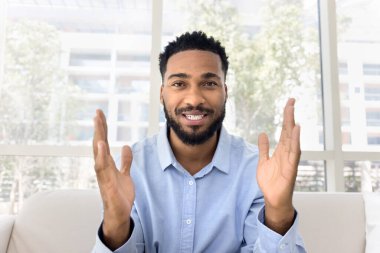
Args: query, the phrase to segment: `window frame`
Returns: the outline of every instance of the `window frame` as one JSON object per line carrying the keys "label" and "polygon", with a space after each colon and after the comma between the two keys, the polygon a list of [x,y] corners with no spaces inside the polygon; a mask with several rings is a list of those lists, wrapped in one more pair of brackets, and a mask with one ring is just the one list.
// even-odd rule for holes
{"label": "window frame", "polygon": [[[344,151],[342,145],[342,135],[340,105],[340,94],[339,85],[334,85],[339,83],[339,64],[337,52],[336,11],[336,5],[335,1],[327,0],[318,0],[320,46],[320,50],[322,82],[324,130],[324,144],[325,146],[323,151],[302,151],[301,160],[321,160],[325,162],[326,180],[326,192],[344,192],[344,161],[348,160],[353,161],[380,161],[380,152],[352,151]],[[27,145],[8,145],[0,144],[0,156],[55,156],[92,157],[92,147],[83,145],[77,146]],[[158,67],[158,57],[152,57],[150,64],[150,80],[148,128],[148,137],[159,131],[160,103],[159,95],[161,83],[161,77]],[[162,32],[163,0],[154,0],[152,3],[152,13],[151,55],[158,56],[161,50]],[[6,11],[6,1],[0,1],[0,38],[5,38],[5,23],[7,18]],[[2,83],[4,60],[4,39],[0,39],[0,85]],[[120,146],[111,146],[111,152],[117,155],[120,151]]]}

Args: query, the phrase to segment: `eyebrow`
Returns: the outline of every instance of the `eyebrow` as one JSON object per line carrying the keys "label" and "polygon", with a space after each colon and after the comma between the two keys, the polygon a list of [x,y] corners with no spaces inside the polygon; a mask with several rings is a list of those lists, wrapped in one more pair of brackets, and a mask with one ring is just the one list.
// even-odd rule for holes
{"label": "eyebrow", "polygon": [[172,74],[168,76],[168,80],[172,78],[183,78],[187,79],[191,77],[191,76],[185,73],[176,73]]}
{"label": "eyebrow", "polygon": [[[214,73],[210,72],[206,72],[201,75],[201,78],[206,79],[216,78],[220,80],[221,80],[221,77]],[[180,78],[189,79],[191,76],[185,73],[175,73],[168,76],[168,80],[172,78]]]}
{"label": "eyebrow", "polygon": [[208,72],[201,75],[201,77],[205,79],[217,78],[217,79],[221,80],[221,77],[216,74],[211,72]]}

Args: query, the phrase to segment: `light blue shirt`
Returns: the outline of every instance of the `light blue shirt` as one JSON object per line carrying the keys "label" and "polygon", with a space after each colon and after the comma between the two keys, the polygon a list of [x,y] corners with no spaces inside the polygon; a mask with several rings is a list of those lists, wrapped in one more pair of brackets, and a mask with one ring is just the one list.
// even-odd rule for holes
{"label": "light blue shirt", "polygon": [[[132,212],[133,230],[130,238],[127,242],[114,252],[120,253],[129,252],[145,252],[149,253],[158,252],[169,253],[206,252],[211,253],[234,252],[306,252],[301,238],[297,232],[297,215],[292,226],[283,237],[264,225],[264,199],[256,180],[256,171],[258,160],[258,150],[256,146],[246,143],[242,139],[231,135],[223,128],[221,132],[216,151],[211,162],[201,170],[193,176],[186,171],[176,159],[168,141],[166,128],[162,128],[159,134],[133,145],[133,159],[131,173],[135,185],[136,197]],[[112,252],[103,243],[101,239],[102,233],[100,227],[93,253],[104,253]]]}

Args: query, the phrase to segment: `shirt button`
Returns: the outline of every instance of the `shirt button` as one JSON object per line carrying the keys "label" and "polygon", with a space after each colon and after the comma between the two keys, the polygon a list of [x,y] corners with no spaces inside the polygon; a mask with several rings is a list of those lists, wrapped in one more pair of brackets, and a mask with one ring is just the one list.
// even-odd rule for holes
{"label": "shirt button", "polygon": [[280,245],[280,249],[283,250],[287,247],[287,243],[284,243]]}
{"label": "shirt button", "polygon": [[195,183],[191,180],[188,182],[190,186],[194,184]]}
{"label": "shirt button", "polygon": [[187,219],[186,222],[189,226],[190,225],[192,221],[190,220],[192,219]]}

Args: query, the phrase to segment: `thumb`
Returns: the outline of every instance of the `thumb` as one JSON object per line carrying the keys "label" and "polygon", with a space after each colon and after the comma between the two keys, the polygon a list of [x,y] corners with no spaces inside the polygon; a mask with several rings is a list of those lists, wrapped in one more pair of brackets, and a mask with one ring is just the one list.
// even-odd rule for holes
{"label": "thumb", "polygon": [[121,162],[121,168],[120,172],[123,174],[129,175],[131,166],[132,160],[133,157],[131,148],[127,145],[126,145],[122,147]]}
{"label": "thumb", "polygon": [[258,140],[259,156],[259,163],[260,163],[269,159],[269,141],[268,137],[265,133],[261,133],[259,136]]}

